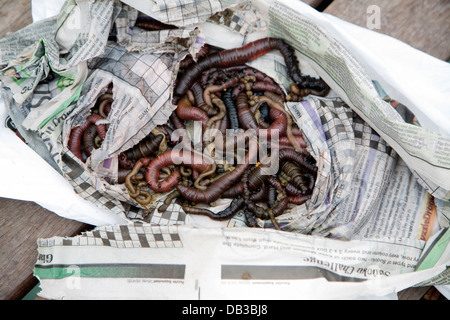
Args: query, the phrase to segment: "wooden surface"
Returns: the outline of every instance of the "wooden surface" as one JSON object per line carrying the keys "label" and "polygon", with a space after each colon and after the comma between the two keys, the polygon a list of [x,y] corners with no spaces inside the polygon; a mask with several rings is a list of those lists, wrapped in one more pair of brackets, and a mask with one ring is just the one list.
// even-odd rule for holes
{"label": "wooden surface", "polygon": [[[93,227],[82,223],[62,218],[34,203],[0,198],[0,269],[3,273],[0,279],[0,299],[21,299],[28,291],[34,287],[37,281],[31,274],[36,260],[37,249],[36,244],[37,239],[55,236],[73,236]],[[305,2],[320,10],[334,15],[352,23],[365,27],[367,19],[367,6],[372,5],[378,5],[381,10],[381,27],[378,31],[400,39],[419,49],[439,58],[448,60],[450,56],[449,33],[450,11],[450,0],[363,0],[336,0],[332,1],[318,0],[305,0]],[[32,21],[30,0],[0,0],[0,39],[9,32],[21,29]],[[444,298],[434,287],[425,287],[423,288],[410,288],[399,293],[399,299],[406,300],[436,300]]]}
{"label": "wooden surface", "polygon": [[378,6],[380,14],[380,29],[373,29],[374,31],[389,35],[433,56],[446,61],[450,59],[450,0],[335,0],[323,11],[344,20],[363,27],[367,27],[368,17],[371,24],[374,11],[368,11],[369,6]]}
{"label": "wooden surface", "polygon": [[9,32],[13,32],[18,30],[29,24],[32,20],[31,9],[31,0],[0,0],[0,38],[2,38]]}
{"label": "wooden surface", "polygon": [[2,272],[0,279],[0,299],[20,299],[37,284],[37,280],[32,276],[32,272],[37,256],[37,247],[36,242],[38,238],[48,238],[54,236],[74,236],[85,230],[88,226],[79,222],[62,218],[32,202],[19,201],[10,199],[0,198],[0,219],[1,223],[0,228],[0,269]]}

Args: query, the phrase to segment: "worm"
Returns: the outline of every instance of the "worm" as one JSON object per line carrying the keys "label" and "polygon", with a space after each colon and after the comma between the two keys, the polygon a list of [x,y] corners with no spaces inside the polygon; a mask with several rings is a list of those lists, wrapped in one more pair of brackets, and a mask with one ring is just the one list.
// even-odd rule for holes
{"label": "worm", "polygon": [[207,86],[203,92],[203,99],[208,105],[212,104],[210,96],[213,93],[223,91],[235,85],[240,82],[240,78],[241,77],[237,76],[228,80],[222,84],[220,85],[211,85]]}
{"label": "worm", "polygon": [[99,120],[103,120],[104,118],[97,114],[90,114],[82,125],[72,128],[70,135],[69,134],[68,148],[76,157],[83,161],[81,146],[81,143],[83,138],[84,132],[91,124],[95,124],[97,129],[97,133],[102,141],[106,137],[106,124],[96,124]]}
{"label": "worm", "polygon": [[309,192],[307,180],[304,177],[303,173],[300,167],[289,161],[286,161],[282,166],[281,170],[287,174],[290,178],[290,183],[292,184],[303,193]]}
{"label": "worm", "polygon": [[94,149],[95,149],[95,138],[97,134],[97,131],[96,126],[91,124],[84,132],[83,135],[83,140],[84,150],[87,157],[89,157]]}
{"label": "worm", "polygon": [[135,23],[135,27],[138,27],[147,31],[155,31],[171,29],[177,29],[179,28],[173,25],[163,23],[150,17],[144,16],[140,16],[142,17],[138,17]]}
{"label": "worm", "polygon": [[287,197],[284,199],[287,199],[288,203],[290,203],[298,205],[304,204],[305,202],[311,198],[311,196],[309,193],[308,195],[292,196]]}
{"label": "worm", "polygon": [[258,202],[266,200],[267,194],[267,188],[266,184],[263,184],[259,190],[250,195],[250,200],[256,202]]}
{"label": "worm", "polygon": [[195,203],[203,203],[208,204],[213,202],[220,198],[224,191],[228,189],[231,186],[241,177],[245,170],[249,167],[251,162],[255,161],[258,153],[258,147],[256,139],[250,139],[249,144],[249,150],[246,155],[242,164],[237,165],[235,169],[210,184],[206,190],[199,190],[191,187],[180,185],[175,186],[180,192],[185,199],[191,201]]}
{"label": "worm", "polygon": [[240,126],[246,130],[251,129],[258,129],[259,127],[253,113],[251,111],[248,104],[248,98],[246,94],[242,92],[240,93],[239,93],[236,99],[236,105]]}
{"label": "worm", "polygon": [[134,178],[141,169],[141,168],[146,167],[150,163],[151,159],[147,157],[143,158],[141,158],[137,161],[136,162],[133,168],[127,175],[125,179],[125,184],[129,193],[130,197],[134,198],[138,196],[140,192],[135,187],[133,183]]}
{"label": "worm", "polygon": [[227,217],[220,218],[212,211],[208,209],[204,208],[200,208],[194,207],[187,205],[183,205],[182,207],[183,211],[184,211],[189,214],[204,215],[216,220],[224,219]]}
{"label": "worm", "polygon": [[281,149],[279,152],[279,160],[282,165],[285,161],[290,161],[294,162],[303,168],[311,172],[317,172],[317,167],[316,165],[311,163],[307,154],[303,153],[296,152],[295,150],[289,149]]}
{"label": "worm", "polygon": [[137,160],[140,158],[149,156],[157,151],[163,139],[163,135],[155,135],[150,134],[136,145],[124,152],[128,160]]}
{"label": "worm", "polygon": [[178,150],[168,150],[157,157],[147,165],[147,170],[145,176],[149,188],[156,192],[161,193],[166,192],[170,190],[181,181],[181,175],[178,169],[173,170],[171,176],[163,181],[159,181],[159,171],[166,166],[173,165],[175,161],[183,165],[188,166],[194,170],[201,172],[204,172],[210,169],[211,164],[206,162],[204,157],[196,153]]}
{"label": "worm", "polygon": [[292,196],[297,196],[304,195],[310,192],[310,189],[306,189],[306,191],[303,191],[297,188],[294,184],[290,183],[288,183],[285,187],[286,193]]}
{"label": "worm", "polygon": [[271,84],[275,84],[274,80],[270,77],[268,76],[264,73],[254,68],[248,67],[247,67],[240,71],[244,74],[250,76],[254,76],[257,81],[266,83]]}
{"label": "worm", "polygon": [[250,84],[252,90],[257,91],[261,91],[270,92],[274,93],[283,97],[284,100],[285,95],[284,91],[276,84],[262,81],[257,81],[259,82],[254,82]]}
{"label": "worm", "polygon": [[193,93],[195,102],[197,107],[203,110],[209,117],[213,116],[217,114],[217,112],[214,107],[210,104],[205,103],[205,101],[203,97],[203,89],[199,83],[200,82],[195,82],[191,89]]}
{"label": "worm", "polygon": [[269,106],[272,110],[272,108],[277,110],[285,114],[287,120],[286,135],[291,143],[295,150],[301,150],[301,146],[300,145],[294,137],[293,133],[292,132],[292,119],[291,117],[280,103],[275,101],[264,95],[264,96],[258,97],[257,96],[258,104],[266,102]]}
{"label": "worm", "polygon": [[267,202],[270,208],[271,207],[274,205],[274,204],[276,200],[276,189],[271,185],[269,185],[268,188],[268,198]]}
{"label": "worm", "polygon": [[107,118],[108,114],[109,114],[111,109],[111,105],[113,101],[112,96],[112,94],[107,93],[103,95],[98,99],[102,98],[100,102],[99,103],[98,111],[101,116],[105,118]]}
{"label": "worm", "polygon": [[292,93],[301,97],[311,94],[319,96],[325,96],[330,92],[330,88],[321,78],[317,79],[310,76],[302,76],[301,81],[296,82],[298,83],[291,84],[290,89]]}
{"label": "worm", "polygon": [[[222,100],[218,98],[214,95],[212,95],[212,103],[218,107],[219,109],[219,113],[212,117],[208,119],[208,120],[205,126],[205,131],[206,131],[211,128],[213,124],[217,121],[221,121],[226,115],[226,107]],[[208,141],[210,140],[208,139],[207,139]]]}
{"label": "worm", "polygon": [[245,203],[244,199],[241,197],[232,200],[229,206],[225,209],[211,216],[212,219],[218,220],[222,220],[227,219],[234,215],[235,214],[241,209],[244,207]]}
{"label": "worm", "polygon": [[206,113],[202,110],[196,107],[192,106],[192,104],[191,104],[186,96],[185,96],[179,100],[176,110],[176,113],[179,118],[184,120],[188,120],[201,121],[203,129],[205,129],[206,124],[209,119],[209,118]]}
{"label": "worm", "polygon": [[163,203],[158,209],[159,212],[165,212],[173,200],[180,196],[180,193],[177,191],[179,190],[173,190],[165,199]]}
{"label": "worm", "polygon": [[235,130],[239,129],[239,120],[237,110],[234,101],[232,97],[232,90],[228,89],[223,92],[222,98],[224,103],[226,107],[228,120],[229,120],[229,128]]}
{"label": "worm", "polygon": [[242,47],[228,50],[223,50],[212,54],[200,61],[191,68],[187,69],[181,76],[173,93],[179,97],[183,96],[188,89],[192,86],[196,79],[200,77],[203,71],[213,68],[221,68],[242,65],[274,50],[278,50],[282,54],[290,76],[293,81],[298,83],[302,82],[302,78],[295,52],[292,47],[287,44],[284,40],[275,38],[264,38],[249,43]]}

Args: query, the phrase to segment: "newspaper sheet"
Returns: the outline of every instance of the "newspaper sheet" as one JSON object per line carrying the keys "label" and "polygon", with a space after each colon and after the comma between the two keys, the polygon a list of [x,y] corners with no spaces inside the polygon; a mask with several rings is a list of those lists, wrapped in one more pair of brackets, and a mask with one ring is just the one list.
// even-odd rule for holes
{"label": "newspaper sheet", "polygon": [[[447,135],[410,123],[414,116],[407,108],[394,108],[377,84],[348,50],[321,25],[322,16],[299,1],[251,1],[242,3],[212,0],[199,2],[141,1],[66,1],[59,15],[36,23],[0,41],[2,96],[6,110],[26,142],[69,183],[76,195],[92,206],[80,220],[102,226],[90,233],[70,239],[55,238],[38,241],[39,256],[35,271],[44,289],[42,296],[54,298],[78,298],[111,294],[110,298],[130,297],[155,298],[219,298],[236,297],[236,290],[244,294],[260,287],[261,297],[271,298],[276,290],[285,299],[287,286],[293,298],[311,297],[312,287],[319,297],[342,297],[341,290],[348,288],[348,298],[389,294],[413,285],[428,283],[448,284],[449,203],[450,141]],[[310,96],[300,103],[287,103],[286,107],[303,132],[310,152],[318,163],[318,176],[312,197],[306,204],[292,208],[277,218],[281,232],[275,231],[270,220],[257,220],[260,229],[246,228],[244,215],[238,212],[229,222],[216,223],[205,217],[187,215],[175,201],[164,214],[156,210],[166,195],[160,193],[151,205],[142,207],[130,197],[124,185],[117,183],[118,154],[135,145],[159,125],[166,123],[175,106],[170,101],[178,64],[188,52],[195,55],[205,42],[223,48],[236,47],[265,36],[281,37],[296,49],[303,73],[322,77],[333,89],[326,98]],[[104,93],[109,84],[113,84],[111,112],[104,121],[109,125],[105,140],[83,164],[67,147],[70,130],[85,120],[98,97]],[[266,73],[286,88],[290,82],[280,53],[272,52],[249,64]],[[160,20],[177,25],[180,29],[149,32],[133,27],[138,11]],[[55,210],[73,218],[70,206]],[[230,201],[216,203],[212,210],[224,209]],[[117,42],[107,39],[113,29],[116,33]],[[158,296],[152,296],[148,286],[158,289]],[[129,296],[124,296],[123,284],[130,287]],[[109,288],[108,293],[95,291],[94,287]],[[160,271],[169,264],[169,274]],[[93,281],[90,271],[100,276]],[[306,279],[313,286],[303,287]],[[205,263],[207,251],[210,264]],[[110,279],[112,272],[118,279]]]}

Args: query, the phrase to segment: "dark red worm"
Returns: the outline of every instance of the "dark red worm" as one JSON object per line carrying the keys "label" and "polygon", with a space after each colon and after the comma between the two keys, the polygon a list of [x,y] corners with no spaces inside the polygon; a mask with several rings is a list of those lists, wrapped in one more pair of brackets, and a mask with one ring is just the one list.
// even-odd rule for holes
{"label": "dark red worm", "polygon": [[169,191],[181,181],[181,173],[176,169],[172,170],[172,174],[166,179],[162,181],[159,181],[159,174],[161,169],[174,164],[181,164],[199,172],[204,172],[210,170],[211,164],[207,163],[202,156],[193,152],[189,152],[178,150],[169,150],[161,154],[148,164],[145,177],[149,188],[156,192],[161,193]]}
{"label": "dark red worm", "polygon": [[212,94],[210,93],[215,93],[223,91],[234,86],[239,83],[240,79],[239,75],[234,77],[221,84],[211,85],[207,86],[203,92],[203,98],[206,103],[210,105],[212,104],[210,95]]}
{"label": "dark red worm", "polygon": [[220,198],[224,192],[226,190],[231,186],[241,177],[245,170],[249,167],[251,162],[255,161],[258,153],[258,148],[256,139],[250,139],[249,146],[249,150],[246,155],[244,160],[242,164],[237,165],[235,169],[227,174],[221,177],[210,184],[206,190],[201,190],[186,186],[180,185],[176,185],[177,188],[184,198],[195,203],[203,203],[208,204],[213,202]]}
{"label": "dark red worm", "polygon": [[214,215],[209,215],[210,218],[217,220],[223,220],[228,219],[238,212],[238,211],[244,207],[245,203],[244,198],[240,197],[238,198],[233,199],[229,206],[225,209],[217,213],[212,214]]}
{"label": "dark red worm", "polygon": [[289,161],[288,161],[281,165],[282,166],[281,170],[286,173],[287,176],[290,177],[290,184],[292,184],[293,185],[303,193],[304,193],[308,192],[309,188],[308,187],[308,180],[306,179],[305,178],[301,168],[295,164]]}
{"label": "dark red worm", "polygon": [[229,121],[229,128],[235,130],[239,129],[239,121],[238,114],[236,108],[235,103],[232,97],[232,91],[229,89],[223,92],[222,97],[224,103],[227,109],[227,117]]}
{"label": "dark red worm", "polygon": [[97,131],[96,126],[91,124],[84,132],[83,137],[83,144],[85,153],[87,157],[89,157],[94,149],[95,149],[95,139],[97,135]]}
{"label": "dark red worm", "polygon": [[330,87],[321,79],[314,78],[310,76],[302,76],[301,81],[298,81],[297,84],[291,85],[291,91],[296,95],[302,97],[311,94],[321,96],[325,96],[329,93]]}
{"label": "dark red worm", "polygon": [[308,195],[294,196],[290,196],[286,198],[288,202],[293,204],[300,205],[304,204],[307,200],[311,199],[311,195],[309,193]]}
{"label": "dark red worm", "polygon": [[140,158],[149,156],[157,151],[163,139],[163,135],[159,134],[155,136],[150,133],[147,137],[142,140],[136,145],[129,149],[124,152],[129,160],[137,160]]}
{"label": "dark red worm", "polygon": [[269,84],[275,84],[275,81],[270,77],[264,73],[254,68],[248,67],[247,67],[241,71],[244,75],[253,76],[255,77],[258,82],[263,82]]}
{"label": "dark red worm", "polygon": [[150,17],[144,16],[140,16],[142,17],[138,17],[135,23],[135,27],[138,27],[147,31],[155,31],[171,29],[177,29],[178,27],[161,22]]}
{"label": "dark red worm", "polygon": [[179,100],[178,105],[176,109],[176,113],[179,118],[185,120],[189,120],[200,121],[202,124],[203,129],[204,129],[209,118],[206,113],[202,110],[196,107],[192,106],[187,97],[185,96]]}
{"label": "dark red worm", "polygon": [[215,115],[219,112],[210,104],[205,103],[203,96],[203,89],[200,84],[197,82],[192,86],[191,90],[193,93],[195,102],[197,107],[201,109],[210,117]]}
{"label": "dark red worm", "polygon": [[248,96],[244,93],[242,92],[237,96],[236,101],[236,105],[240,126],[246,130],[251,129],[258,129],[259,127],[256,120],[254,115],[251,111],[248,104]]}
{"label": "dark red worm", "polygon": [[274,93],[283,97],[284,100],[285,95],[284,91],[278,85],[274,83],[271,83],[260,81],[256,82],[250,82],[250,87],[251,85],[252,90],[257,91],[261,91],[270,92]]}
{"label": "dark red worm", "polygon": [[81,144],[83,138],[84,132],[92,123],[96,125],[97,133],[101,140],[105,139],[107,129],[105,124],[96,124],[99,121],[104,119],[103,117],[97,114],[91,114],[81,126],[77,126],[72,129],[69,138],[68,144],[68,148],[75,156],[81,160],[83,159],[82,155]]}
{"label": "dark red worm", "polygon": [[279,152],[279,160],[281,164],[282,164],[287,161],[291,161],[296,163],[306,170],[313,172],[317,172],[317,166],[314,164],[310,163],[309,156],[308,154],[296,152],[295,150],[291,149],[281,149]]}
{"label": "dark red worm", "polygon": [[278,132],[278,136],[281,137],[285,135],[287,130],[288,124],[286,115],[282,112],[278,110],[271,108],[270,108],[269,112],[270,116],[273,121],[270,125],[267,124],[261,121],[260,122],[259,124],[260,128],[268,130],[267,131],[267,138],[268,138],[272,137],[275,132]]}
{"label": "dark red worm", "polygon": [[283,57],[291,78],[293,81],[298,83],[302,81],[302,78],[295,52],[288,44],[281,39],[273,38],[263,38],[249,43],[242,47],[233,49],[220,51],[212,54],[206,57],[182,74],[174,91],[174,94],[181,98],[186,92],[201,75],[203,71],[213,68],[223,68],[242,65],[266,54],[274,50],[279,50]]}
{"label": "dark red worm", "polygon": [[276,190],[272,185],[268,185],[267,204],[268,202],[269,207],[271,207],[275,204],[276,200],[276,196],[277,196]]}
{"label": "dark red worm", "polygon": [[259,202],[266,201],[267,197],[267,189],[268,189],[266,184],[263,184],[259,190],[255,192],[250,195],[250,200],[255,202]]}
{"label": "dark red worm", "polygon": [[255,117],[248,104],[248,96],[242,92],[237,95],[236,101],[236,105],[240,126],[245,129],[256,129],[258,134],[260,129],[266,129],[266,137],[269,138],[276,133],[280,136],[285,135],[288,125],[287,116],[279,110],[272,108],[270,109],[271,118],[274,119],[273,123],[269,125],[261,123],[260,126],[257,122]]}
{"label": "dark red worm", "polygon": [[308,194],[311,192],[309,191],[311,190],[307,189],[304,191],[298,189],[294,184],[290,183],[288,183],[285,187],[286,193],[292,196],[299,196],[303,195]]}

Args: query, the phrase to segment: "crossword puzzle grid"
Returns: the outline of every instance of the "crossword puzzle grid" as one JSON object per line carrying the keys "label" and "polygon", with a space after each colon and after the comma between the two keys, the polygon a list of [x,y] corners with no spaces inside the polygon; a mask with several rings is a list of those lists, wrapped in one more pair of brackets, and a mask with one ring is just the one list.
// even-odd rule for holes
{"label": "crossword puzzle grid", "polygon": [[176,226],[154,226],[144,223],[136,222],[129,225],[111,226],[99,227],[92,231],[85,232],[80,236],[69,238],[64,238],[58,237],[47,239],[39,239],[39,246],[43,247],[58,246],[103,246],[119,248],[179,248],[183,247],[181,239]]}

